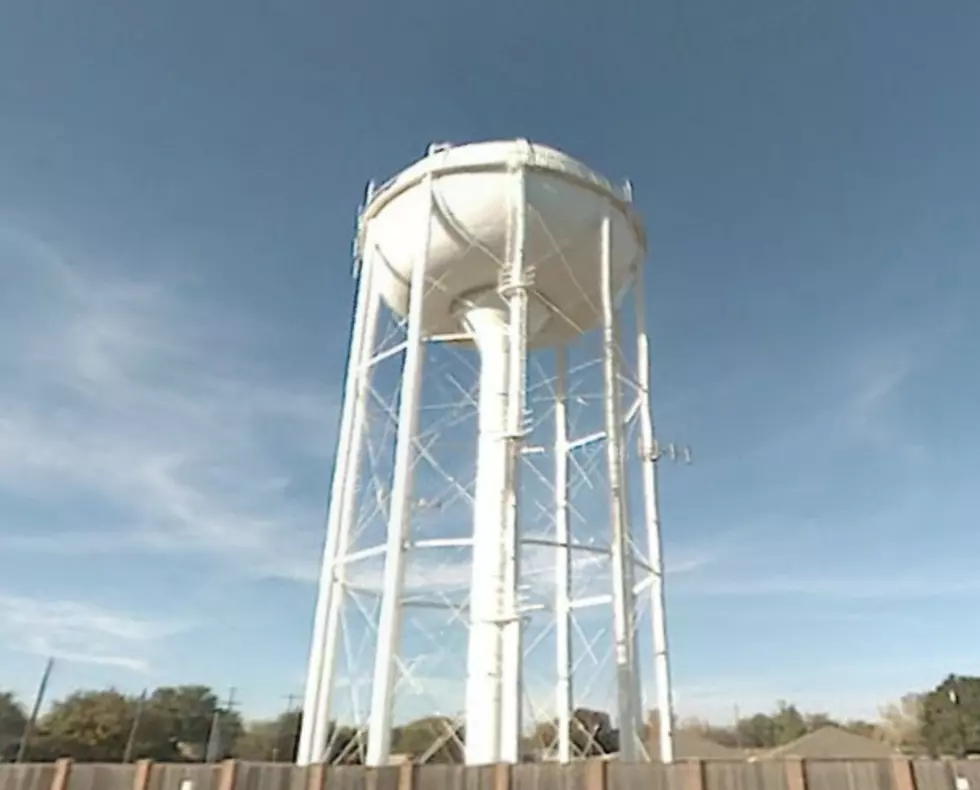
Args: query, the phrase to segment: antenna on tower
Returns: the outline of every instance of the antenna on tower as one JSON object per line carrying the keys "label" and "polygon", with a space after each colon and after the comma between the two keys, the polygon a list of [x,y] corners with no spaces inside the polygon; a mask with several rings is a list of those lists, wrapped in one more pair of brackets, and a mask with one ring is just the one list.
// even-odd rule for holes
{"label": "antenna on tower", "polygon": [[653,446],[653,456],[652,460],[658,461],[664,458],[673,462],[680,462],[686,464],[692,464],[692,452],[690,446],[685,444],[678,444],[674,442],[669,442],[665,445],[661,445],[658,440],[654,439]]}

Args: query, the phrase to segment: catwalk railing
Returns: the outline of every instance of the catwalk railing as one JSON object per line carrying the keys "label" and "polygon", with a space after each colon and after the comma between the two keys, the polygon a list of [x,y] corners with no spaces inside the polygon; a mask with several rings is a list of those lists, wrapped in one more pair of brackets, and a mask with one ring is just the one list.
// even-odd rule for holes
{"label": "catwalk railing", "polygon": [[0,764],[0,790],[560,790],[955,790],[961,787],[980,788],[980,761],[922,760],[896,757],[889,760],[794,760],[742,762],[692,760],[669,765],[587,761],[564,766],[553,764],[475,767],[447,765],[405,765],[379,769],[356,767],[297,766],[281,763],[252,763],[231,760],[220,764],[155,764],[144,760],[133,764],[88,764],[62,760],[52,764]]}

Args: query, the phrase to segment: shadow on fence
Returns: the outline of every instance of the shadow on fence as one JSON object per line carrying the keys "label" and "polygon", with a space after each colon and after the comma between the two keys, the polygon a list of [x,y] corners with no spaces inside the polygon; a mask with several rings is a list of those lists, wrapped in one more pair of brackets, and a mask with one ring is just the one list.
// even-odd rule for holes
{"label": "shadow on fence", "polygon": [[727,761],[686,761],[668,765],[587,761],[565,766],[550,764],[474,767],[446,765],[407,765],[376,769],[358,767],[296,766],[280,763],[251,763],[231,760],[220,764],[155,764],[144,760],[131,765],[73,763],[70,759],[42,765],[0,765],[0,790],[539,790],[959,790],[965,786],[980,790],[980,761],[914,760],[897,757],[887,760],[843,761],[839,760]]}

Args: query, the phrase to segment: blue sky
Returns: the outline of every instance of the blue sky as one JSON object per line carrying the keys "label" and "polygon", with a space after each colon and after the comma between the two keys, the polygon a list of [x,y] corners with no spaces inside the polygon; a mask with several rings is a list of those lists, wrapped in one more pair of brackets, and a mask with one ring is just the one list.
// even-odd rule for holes
{"label": "blue sky", "polygon": [[675,675],[680,713],[720,719],[787,699],[842,715],[872,715],[878,704],[937,682],[948,672],[978,672],[977,487],[978,320],[971,307],[980,288],[980,105],[975,102],[980,8],[968,0],[880,3],[690,0],[598,5],[575,0],[329,4],[322,0],[138,3],[7,0],[0,32],[0,625],[0,683],[29,696],[48,652],[63,656],[51,693],[82,685],[142,686],[183,680],[236,687],[247,712],[268,714],[301,689],[350,307],[349,254],[354,212],[368,177],[385,178],[417,157],[429,141],[524,136],[561,147],[613,178],[631,177],[651,241],[647,279],[660,433],[695,447],[695,465],[664,469],[662,492]]}

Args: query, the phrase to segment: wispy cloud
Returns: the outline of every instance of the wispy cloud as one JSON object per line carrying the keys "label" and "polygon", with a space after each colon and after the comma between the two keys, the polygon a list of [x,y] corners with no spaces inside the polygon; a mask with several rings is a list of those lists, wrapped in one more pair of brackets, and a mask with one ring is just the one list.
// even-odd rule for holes
{"label": "wispy cloud", "polygon": [[258,335],[249,322],[216,304],[200,304],[158,284],[137,282],[76,264],[49,245],[6,227],[0,235],[0,270],[10,325],[0,344],[0,488],[50,504],[85,497],[110,504],[120,515],[111,524],[80,514],[65,535],[16,523],[16,512],[6,514],[9,526],[0,542],[5,552],[211,551],[257,573],[291,577],[306,575],[311,551],[318,543],[322,503],[289,491],[291,468],[274,447],[286,437],[289,451],[327,467],[335,407],[334,390],[306,381],[284,380],[276,370],[249,360],[248,348]]}
{"label": "wispy cloud", "polygon": [[148,655],[156,642],[186,629],[187,624],[149,620],[104,609],[86,603],[69,600],[44,600],[0,593],[0,633],[4,646],[36,655],[75,662],[117,667],[139,672],[147,671],[150,665]]}

